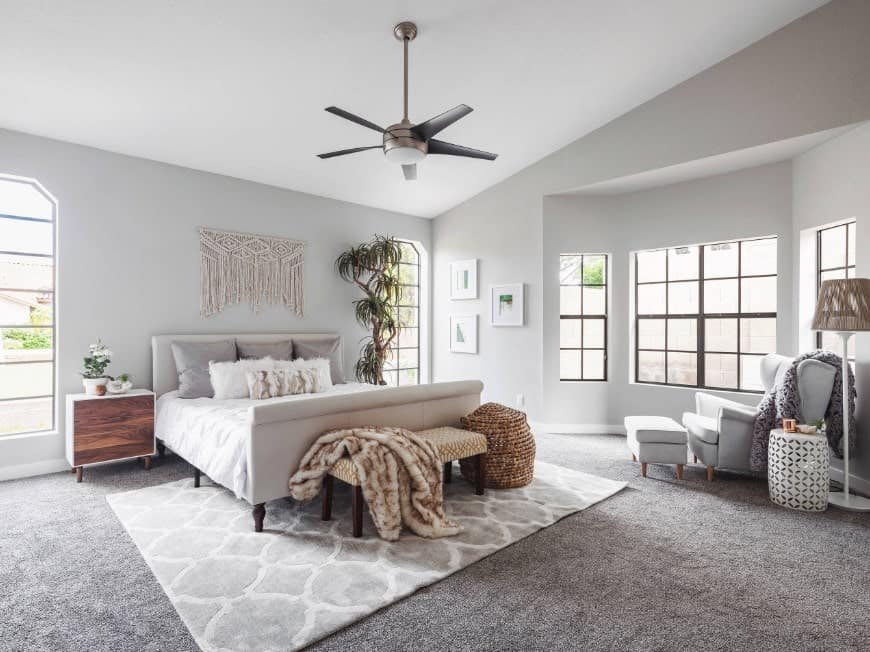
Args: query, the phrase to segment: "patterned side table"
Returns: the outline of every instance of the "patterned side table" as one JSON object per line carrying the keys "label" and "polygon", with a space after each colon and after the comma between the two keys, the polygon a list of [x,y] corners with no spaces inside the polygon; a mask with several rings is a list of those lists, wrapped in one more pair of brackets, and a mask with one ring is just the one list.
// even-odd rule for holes
{"label": "patterned side table", "polygon": [[787,433],[780,429],[771,430],[768,451],[768,478],[770,499],[775,503],[791,509],[817,512],[826,510],[828,503],[829,481],[829,455],[827,438],[822,435],[807,435],[796,433]]}

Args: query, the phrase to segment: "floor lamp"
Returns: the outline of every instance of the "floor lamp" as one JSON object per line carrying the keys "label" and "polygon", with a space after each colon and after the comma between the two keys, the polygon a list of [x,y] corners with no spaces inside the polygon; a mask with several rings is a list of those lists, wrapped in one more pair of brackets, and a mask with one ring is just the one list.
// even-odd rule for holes
{"label": "floor lamp", "polygon": [[842,344],[843,454],[843,471],[844,475],[843,492],[829,492],[829,504],[851,511],[870,511],[870,499],[850,494],[849,459],[850,455],[849,446],[850,417],[849,404],[848,363],[847,349],[849,339],[857,332],[870,330],[870,279],[862,278],[828,280],[821,285],[812,325],[813,330],[834,332],[841,338]]}

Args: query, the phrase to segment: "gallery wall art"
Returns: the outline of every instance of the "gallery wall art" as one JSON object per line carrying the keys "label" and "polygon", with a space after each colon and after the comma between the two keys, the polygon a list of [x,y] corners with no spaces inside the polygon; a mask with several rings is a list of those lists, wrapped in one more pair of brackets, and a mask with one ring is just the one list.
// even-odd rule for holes
{"label": "gallery wall art", "polygon": [[493,285],[490,289],[490,322],[492,326],[516,327],[524,325],[524,285],[520,283]]}
{"label": "gallery wall art", "polygon": [[478,259],[470,259],[468,260],[456,261],[450,264],[450,300],[478,299],[477,269]]}
{"label": "gallery wall art", "polygon": [[454,315],[450,317],[450,351],[456,353],[461,353],[476,354],[478,351],[478,318],[476,314],[474,315]]}

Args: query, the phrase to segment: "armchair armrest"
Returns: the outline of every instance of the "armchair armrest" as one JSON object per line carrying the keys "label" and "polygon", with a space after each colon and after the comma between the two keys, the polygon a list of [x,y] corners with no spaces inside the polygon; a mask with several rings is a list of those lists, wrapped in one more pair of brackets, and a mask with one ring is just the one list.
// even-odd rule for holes
{"label": "armchair armrest", "polygon": [[720,407],[718,418],[720,425],[720,433],[725,421],[736,421],[734,422],[753,424],[757,414],[757,410],[748,406],[742,405],[724,405]]}
{"label": "armchair armrest", "polygon": [[696,413],[701,416],[711,418],[718,419],[720,408],[731,408],[739,410],[747,409],[752,411],[754,416],[754,409],[737,402],[701,392],[696,392]]}

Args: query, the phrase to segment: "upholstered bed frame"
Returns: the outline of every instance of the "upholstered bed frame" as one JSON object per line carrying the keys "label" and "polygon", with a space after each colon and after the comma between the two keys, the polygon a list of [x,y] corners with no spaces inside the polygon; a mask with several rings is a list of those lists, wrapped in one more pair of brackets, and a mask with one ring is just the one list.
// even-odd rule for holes
{"label": "upholstered bed frame", "polygon": [[[416,430],[440,426],[458,426],[460,418],[478,408],[483,384],[479,381],[459,381],[433,384],[382,389],[378,391],[316,397],[302,401],[269,401],[249,408],[250,433],[247,444],[247,487],[243,498],[252,504],[256,531],[261,531],[266,501],[288,497],[288,478],[297,468],[305,452],[323,432],[334,428],[365,425],[401,427]],[[322,339],[325,333],[282,333],[262,334],[240,333],[197,335],[186,334],[153,336],[152,341],[153,369],[153,388],[158,397],[178,388],[178,377],[171,349],[172,341],[208,342],[234,338],[248,342],[271,342],[289,339],[298,341]]]}

